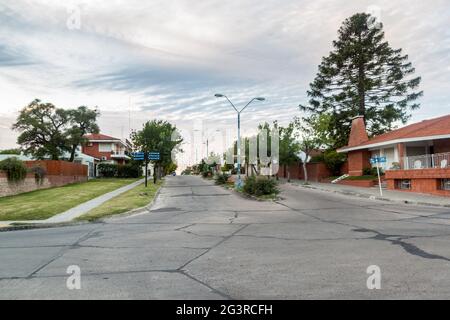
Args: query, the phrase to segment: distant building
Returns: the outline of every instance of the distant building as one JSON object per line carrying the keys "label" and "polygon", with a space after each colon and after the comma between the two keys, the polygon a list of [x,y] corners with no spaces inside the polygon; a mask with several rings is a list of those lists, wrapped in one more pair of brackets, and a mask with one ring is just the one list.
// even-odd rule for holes
{"label": "distant building", "polygon": [[130,160],[131,144],[128,140],[123,141],[120,139],[109,136],[102,134],[90,134],[85,136],[89,142],[82,146],[82,152],[87,155],[94,157],[98,162],[105,162],[119,164],[123,164]]}
{"label": "distant building", "polygon": [[386,163],[381,165],[386,172],[387,189],[394,189],[450,196],[450,114],[406,126],[369,139],[365,127],[364,118],[360,116],[353,119],[348,145],[336,151],[348,154],[348,173],[352,176],[363,176],[363,169],[371,167],[370,158],[377,156],[386,157]]}

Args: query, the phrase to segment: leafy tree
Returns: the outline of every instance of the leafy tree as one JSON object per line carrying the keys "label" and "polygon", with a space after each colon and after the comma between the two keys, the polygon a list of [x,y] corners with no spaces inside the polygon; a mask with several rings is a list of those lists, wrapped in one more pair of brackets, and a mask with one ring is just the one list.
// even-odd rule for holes
{"label": "leafy tree", "polygon": [[42,103],[37,99],[21,110],[16,122],[12,128],[22,133],[18,136],[18,144],[20,144],[25,154],[30,154],[37,159],[42,159],[48,156],[53,160],[58,160],[64,151],[69,151],[67,144],[67,135],[65,131],[65,127],[70,120],[69,112],[63,109],[57,108],[52,103]]}
{"label": "leafy tree", "polygon": [[71,150],[70,159],[69,161],[73,162],[75,157],[75,153],[78,146],[83,144],[87,142],[84,136],[89,133],[99,133],[99,127],[96,121],[99,114],[98,109],[91,110],[85,106],[81,106],[76,109],[68,110],[68,115],[69,113],[71,127],[67,130],[68,142],[70,146]]}
{"label": "leafy tree", "polygon": [[145,123],[142,129],[131,134],[131,138],[137,151],[149,152],[153,151],[160,152],[160,160],[156,161],[151,161],[155,164],[154,177],[155,182],[157,177],[156,171],[160,172],[160,168],[163,168],[172,162],[172,154],[176,152],[182,152],[180,145],[183,140],[179,135],[176,127],[167,121],[157,120],[153,120]]}
{"label": "leafy tree", "polygon": [[280,165],[285,165],[288,169],[287,173],[288,175],[288,181],[290,181],[290,174],[289,167],[293,164],[299,162],[298,154],[300,150],[300,144],[297,139],[297,135],[295,131],[296,127],[295,126],[295,122],[292,122],[286,127],[279,126],[280,137],[279,148],[279,161]]}
{"label": "leafy tree", "polygon": [[411,77],[415,70],[408,60],[408,56],[403,54],[401,49],[392,49],[384,39],[384,34],[381,23],[377,23],[376,27],[372,27],[373,17],[365,13],[358,13],[345,20],[338,32],[338,40],[333,41],[333,51],[326,57],[321,62],[317,76],[310,85],[310,89],[307,93],[310,98],[309,105],[300,105],[300,109],[309,113],[327,116],[329,123],[327,128],[335,148],[346,145],[351,125],[351,118],[358,115],[363,115],[370,135],[377,135],[392,129],[395,122],[400,121],[404,124],[410,117],[408,110],[414,110],[420,106],[415,100],[421,96],[422,92],[413,92],[420,85],[421,77]]}
{"label": "leafy tree", "polygon": [[341,167],[345,161],[346,159],[346,155],[342,153],[339,153],[334,150],[328,150],[324,153],[323,158],[324,156],[324,162],[327,167],[331,171],[334,176],[336,176],[340,175],[340,171]]}
{"label": "leafy tree", "polygon": [[165,174],[172,174],[170,173],[175,172],[178,167],[179,166],[175,163],[171,161],[172,162],[168,162],[164,167],[164,170]]}
{"label": "leafy tree", "polygon": [[305,155],[305,159],[302,163],[304,174],[304,179],[306,184],[308,182],[307,161],[311,156],[313,152],[321,148],[322,142],[317,134],[317,130],[312,127],[310,122],[304,121],[302,122],[299,118],[295,118],[294,121],[295,125],[300,132],[300,144],[299,148]]}

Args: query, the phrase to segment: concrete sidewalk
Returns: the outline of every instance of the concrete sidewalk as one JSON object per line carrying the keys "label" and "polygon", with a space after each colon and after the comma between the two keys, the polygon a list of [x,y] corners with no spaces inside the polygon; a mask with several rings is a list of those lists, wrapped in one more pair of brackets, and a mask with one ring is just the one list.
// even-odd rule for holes
{"label": "concrete sidewalk", "polygon": [[[421,205],[450,207],[450,198],[443,196],[437,196],[425,194],[399,191],[383,189],[383,196],[381,196],[378,186],[376,187],[368,188],[336,184],[311,182],[307,185],[304,185],[302,180],[294,180],[292,179],[290,183],[297,186],[305,188],[321,190],[323,191],[344,194],[358,197],[379,200],[390,201],[402,203]],[[287,179],[280,179],[280,183],[287,183]]]}
{"label": "concrete sidewalk", "polygon": [[39,224],[43,224],[60,223],[69,222],[78,217],[87,213],[91,210],[101,205],[107,201],[121,194],[130,190],[144,182],[144,179],[142,179],[122,187],[105,194],[81,204],[66,211],[62,213],[56,215],[44,220],[35,220],[13,221],[2,221],[0,227],[5,227],[14,223]]}

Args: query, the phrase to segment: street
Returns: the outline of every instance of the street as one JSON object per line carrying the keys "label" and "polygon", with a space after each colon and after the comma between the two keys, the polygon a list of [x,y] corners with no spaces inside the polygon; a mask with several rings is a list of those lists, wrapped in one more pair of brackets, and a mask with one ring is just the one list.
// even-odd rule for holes
{"label": "street", "polygon": [[[85,224],[64,227],[5,232],[0,232],[0,299],[396,299],[413,299],[450,298],[450,208],[404,205],[311,190],[287,184],[282,185],[281,201],[271,202],[248,200],[197,176],[179,176],[167,178],[150,211],[146,210],[131,216],[120,216],[101,223]],[[369,275],[366,271],[370,265],[379,266],[381,273],[381,289],[368,290],[366,283]],[[69,290],[66,284],[68,278],[67,267],[77,265],[81,272],[81,289]]]}

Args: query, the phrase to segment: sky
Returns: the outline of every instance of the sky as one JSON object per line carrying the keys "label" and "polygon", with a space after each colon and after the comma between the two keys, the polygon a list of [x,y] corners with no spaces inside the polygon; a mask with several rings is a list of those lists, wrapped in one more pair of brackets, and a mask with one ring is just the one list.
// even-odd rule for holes
{"label": "sky", "polygon": [[[376,12],[384,27],[387,41],[395,48],[402,48],[422,78],[421,88],[424,92],[420,110],[413,112],[412,122],[450,113],[450,2],[446,0],[398,0],[394,1],[334,0],[238,0],[223,1],[155,0],[62,1],[52,0],[0,0],[0,149],[14,147],[18,133],[10,130],[19,110],[36,98],[63,108],[73,108],[83,105],[97,107],[101,113],[99,124],[103,133],[122,138],[127,138],[131,129],[139,129],[145,121],[155,119],[167,120],[177,125],[185,137],[184,151],[190,160],[195,149],[203,155],[205,145],[188,137],[194,127],[202,126],[204,130],[200,138],[203,142],[216,131],[236,127],[236,114],[227,101],[214,98],[216,92],[224,93],[238,106],[242,106],[253,97],[264,96],[266,101],[252,104],[242,115],[242,135],[252,135],[260,122],[277,120],[283,124],[288,122],[295,116],[301,116],[298,105],[307,101],[306,92],[316,73],[322,57],[329,53],[339,27],[346,18],[357,12]],[[219,151],[219,144],[210,141],[210,151]]]}

